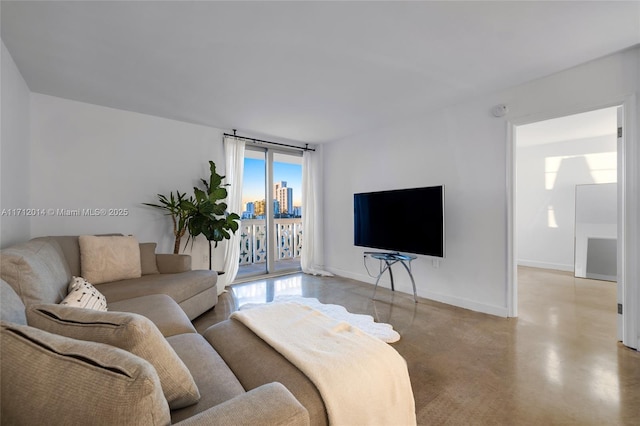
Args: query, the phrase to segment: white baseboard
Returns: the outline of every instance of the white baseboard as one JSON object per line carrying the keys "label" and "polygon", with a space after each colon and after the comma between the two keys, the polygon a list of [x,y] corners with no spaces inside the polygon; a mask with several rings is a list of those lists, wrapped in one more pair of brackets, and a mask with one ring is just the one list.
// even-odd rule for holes
{"label": "white baseboard", "polygon": [[536,261],[519,259],[516,263],[520,266],[534,267],[537,268],[548,269],[564,271],[573,272],[574,270],[574,265],[572,264],[566,265],[568,264],[562,264]]}
{"label": "white baseboard", "polygon": [[[417,289],[418,296],[423,298],[474,311],[496,316],[504,317],[508,317],[508,307],[489,305],[465,299]],[[376,279],[364,274],[359,274],[335,268],[327,268],[328,271],[338,276],[355,280],[374,285]],[[383,285],[388,289],[390,281],[387,277],[383,277],[378,285]],[[406,294],[410,293],[402,292]]]}
{"label": "white baseboard", "polygon": [[[331,267],[327,267],[326,270],[338,276],[355,280],[363,282],[370,284],[375,284],[375,279],[365,274],[360,274],[354,273],[350,271],[343,270]],[[384,279],[387,277],[383,277],[383,279],[381,279],[381,283],[388,283],[389,281]]]}
{"label": "white baseboard", "polygon": [[474,311],[505,318],[508,317],[508,308],[504,307],[485,304],[461,298],[428,292],[424,292],[421,296],[431,300]]}
{"label": "white baseboard", "polygon": [[590,279],[601,280],[606,281],[617,282],[617,277],[615,276],[599,274],[587,273],[586,278]]}

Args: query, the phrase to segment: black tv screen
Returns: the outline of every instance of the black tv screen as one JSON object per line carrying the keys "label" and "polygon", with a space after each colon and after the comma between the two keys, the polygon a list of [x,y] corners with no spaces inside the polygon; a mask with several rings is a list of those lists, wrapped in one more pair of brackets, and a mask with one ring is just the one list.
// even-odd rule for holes
{"label": "black tv screen", "polygon": [[362,193],[354,193],[354,244],[358,246],[391,251],[425,255],[444,258],[444,185],[418,188]]}

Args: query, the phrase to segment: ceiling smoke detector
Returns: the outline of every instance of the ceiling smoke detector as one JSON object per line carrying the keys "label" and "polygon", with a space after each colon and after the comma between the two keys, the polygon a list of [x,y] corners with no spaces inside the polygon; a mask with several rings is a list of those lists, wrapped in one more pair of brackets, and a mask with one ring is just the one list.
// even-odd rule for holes
{"label": "ceiling smoke detector", "polygon": [[493,107],[492,112],[495,117],[502,117],[506,115],[508,111],[508,109],[507,105],[501,104],[500,104]]}

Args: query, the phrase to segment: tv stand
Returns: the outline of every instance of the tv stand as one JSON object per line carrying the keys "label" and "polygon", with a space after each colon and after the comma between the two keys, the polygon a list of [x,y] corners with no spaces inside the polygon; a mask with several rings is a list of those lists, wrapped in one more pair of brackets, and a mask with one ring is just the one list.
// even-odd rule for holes
{"label": "tv stand", "polygon": [[411,269],[411,261],[418,257],[414,255],[404,254],[397,252],[364,252],[365,256],[369,256],[380,261],[380,272],[377,277],[372,298],[375,299],[375,295],[379,281],[385,271],[389,271],[391,283],[391,290],[395,292],[394,284],[394,280],[391,266],[399,262],[406,270],[411,280],[413,288],[414,302],[418,304],[415,281],[414,280]]}

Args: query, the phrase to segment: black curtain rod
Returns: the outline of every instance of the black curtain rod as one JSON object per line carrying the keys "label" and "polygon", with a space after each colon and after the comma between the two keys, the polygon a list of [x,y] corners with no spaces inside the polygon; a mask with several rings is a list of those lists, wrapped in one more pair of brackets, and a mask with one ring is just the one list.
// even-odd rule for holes
{"label": "black curtain rod", "polygon": [[233,129],[233,134],[224,133],[223,135],[226,136],[233,137],[257,143],[261,143],[274,145],[292,148],[298,149],[304,151],[311,151],[315,152],[316,150],[308,147],[308,144],[305,144],[305,147],[301,147],[293,145],[286,144],[257,139],[253,138],[245,137],[236,135],[236,131],[237,130]]}

